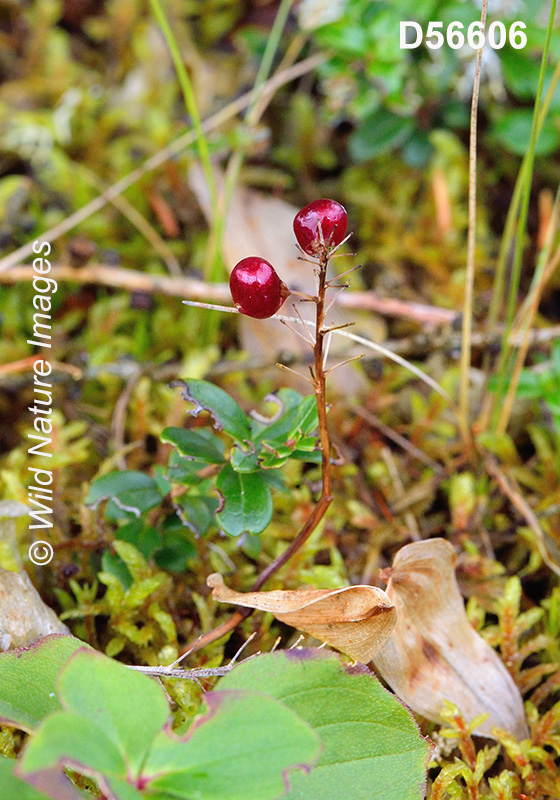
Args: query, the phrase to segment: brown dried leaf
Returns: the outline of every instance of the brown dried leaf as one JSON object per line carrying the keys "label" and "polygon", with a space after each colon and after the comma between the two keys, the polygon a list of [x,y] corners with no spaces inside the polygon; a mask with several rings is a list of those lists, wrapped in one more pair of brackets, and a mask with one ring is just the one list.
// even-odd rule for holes
{"label": "brown dried leaf", "polygon": [[70,634],[68,628],[59,620],[54,611],[45,604],[35,588],[26,572],[14,572],[0,568],[0,651],[5,651],[9,649],[28,646],[44,636],[53,633]]}
{"label": "brown dried leaf", "polygon": [[214,573],[207,577],[207,585],[213,588],[212,594],[215,600],[271,612],[277,619],[311,635],[363,663],[368,663],[386,640],[395,625],[395,609],[384,590],[372,586],[360,585],[331,590],[308,589],[246,593],[239,593],[227,587],[220,574]]}
{"label": "brown dried leaf", "polygon": [[491,715],[475,730],[476,734],[492,737],[492,727],[497,726],[522,739],[529,735],[521,695],[511,676],[497,654],[470,625],[455,575],[454,567],[456,556],[453,547],[445,539],[432,539],[406,545],[398,551],[392,568],[382,574],[388,578],[387,594],[397,609],[397,621],[392,635],[375,657],[374,664],[388,684],[407,705],[430,720],[444,722],[441,714],[444,698],[454,703],[468,720],[486,712]]}
{"label": "brown dried leaf", "polygon": [[69,630],[58,618],[52,609],[45,605],[22,566],[17,547],[16,519],[28,516],[29,507],[15,500],[0,501],[0,651],[5,651],[9,649],[28,646],[49,633],[70,634]]}

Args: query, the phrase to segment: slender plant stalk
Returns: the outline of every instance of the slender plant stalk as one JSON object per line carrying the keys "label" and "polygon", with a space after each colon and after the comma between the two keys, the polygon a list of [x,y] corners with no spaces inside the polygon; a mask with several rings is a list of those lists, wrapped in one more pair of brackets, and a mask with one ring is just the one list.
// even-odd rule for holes
{"label": "slender plant stalk", "polygon": [[[533,292],[531,302],[526,314],[521,344],[518,350],[515,364],[501,411],[496,430],[498,435],[505,433],[510,417],[521,373],[528,350],[530,338],[530,331],[545,285],[560,263],[560,246],[556,251],[553,258],[549,260],[555,226],[551,225],[547,238],[547,245],[543,252],[541,262],[543,269],[538,269],[541,276],[539,283]],[[557,195],[553,218],[557,219],[558,204],[558,195]]]}
{"label": "slender plant stalk", "polygon": [[[324,246],[317,269],[317,296],[313,299],[316,305],[315,328],[315,337],[313,345],[314,366],[310,371],[317,407],[319,432],[322,456],[321,468],[322,476],[322,488],[320,497],[307,519],[287,549],[262,571],[251,587],[249,591],[259,591],[267,580],[285,564],[306,542],[322,520],[332,501],[331,452],[330,438],[327,424],[326,375],[324,365],[324,343],[329,331],[325,326],[325,307],[326,291],[328,287],[327,274],[329,256],[327,246]],[[227,634],[252,613],[253,609],[245,608],[234,612],[229,618],[214,629],[204,634],[184,647],[181,652],[192,652],[205,646]]]}
{"label": "slender plant stalk", "polygon": [[528,213],[531,188],[531,181],[533,170],[539,118],[550,45],[550,41],[554,24],[556,8],[556,0],[552,0],[546,37],[541,63],[534,110],[530,141],[527,154],[527,174],[524,181],[513,264],[511,282],[508,294],[508,300],[506,312],[506,330],[508,334],[514,317],[520,279],[521,264],[524,245],[524,238]]}
{"label": "slender plant stalk", "polygon": [[[487,328],[492,331],[496,325],[501,304],[503,299],[505,286],[505,276],[508,257],[514,238],[516,224],[518,217],[522,189],[525,183],[525,178],[528,162],[528,152],[525,152],[516,181],[512,198],[509,208],[499,250],[490,306],[487,319]],[[557,86],[560,79],[560,61],[558,61],[541,108],[537,124],[537,141],[545,121]]]}
{"label": "slender plant stalk", "polygon": [[[209,190],[211,206],[214,213],[214,219],[217,219],[218,201],[218,196],[211,163],[209,145],[203,129],[202,123],[196,102],[194,91],[178,47],[177,42],[159,0],[149,0],[170,52],[179,83],[182,91],[187,111],[191,118],[196,137],[196,142],[201,162]],[[216,254],[210,264],[205,264],[205,277],[209,280],[216,280],[220,277],[219,261]]]}
{"label": "slender plant stalk", "polygon": [[[477,50],[471,107],[469,157],[468,225],[467,259],[465,294],[463,309],[462,334],[460,369],[459,403],[461,432],[464,444],[468,445],[470,441],[469,400],[469,380],[471,360],[472,320],[475,270],[476,226],[476,169],[477,147],[477,120],[483,47]],[[481,29],[485,33],[488,0],[483,0],[481,14]]]}
{"label": "slender plant stalk", "polygon": [[[523,187],[521,191],[520,207],[512,268],[511,282],[509,287],[505,321],[505,334],[504,338],[507,342],[514,318],[520,280],[522,259],[524,249],[526,226],[528,214],[535,154],[535,149],[539,131],[539,121],[541,113],[543,90],[551,38],[554,23],[557,1],[552,0],[544,48],[541,63],[533,116],[531,135],[527,155],[527,160],[523,174]],[[500,354],[497,369],[497,387],[492,420],[495,429],[499,410],[507,382],[510,351],[509,347],[504,347]]]}

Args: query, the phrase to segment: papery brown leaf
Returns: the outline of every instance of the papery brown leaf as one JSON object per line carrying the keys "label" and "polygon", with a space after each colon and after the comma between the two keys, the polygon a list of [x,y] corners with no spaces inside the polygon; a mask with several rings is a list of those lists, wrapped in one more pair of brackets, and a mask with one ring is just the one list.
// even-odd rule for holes
{"label": "papery brown leaf", "polygon": [[468,721],[479,714],[490,713],[489,718],[476,728],[475,734],[492,737],[491,728],[497,726],[522,739],[529,736],[521,694],[499,656],[482,638],[469,623],[454,571],[456,556],[452,545],[444,539],[432,539],[406,545],[398,551],[392,568],[382,573],[388,579],[387,594],[397,609],[397,620],[392,635],[374,658],[374,664],[382,676],[400,698],[415,711],[436,722],[444,722],[441,713],[445,699],[454,702]]}
{"label": "papery brown leaf", "polygon": [[207,585],[213,588],[212,594],[215,600],[270,612],[279,620],[313,636],[348,655],[356,661],[368,663],[386,640],[395,625],[395,609],[385,591],[372,586],[361,585],[335,589],[303,589],[292,591],[279,591],[239,593],[227,587],[220,574],[214,573],[207,577]]}

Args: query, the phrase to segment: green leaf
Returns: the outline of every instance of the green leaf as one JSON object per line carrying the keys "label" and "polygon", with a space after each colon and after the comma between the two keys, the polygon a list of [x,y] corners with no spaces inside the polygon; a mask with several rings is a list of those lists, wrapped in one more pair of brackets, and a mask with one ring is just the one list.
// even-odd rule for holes
{"label": "green leaf", "polygon": [[20,766],[22,774],[27,775],[33,780],[33,773],[39,773],[54,767],[60,762],[76,764],[77,769],[84,769],[106,775],[124,776],[127,772],[125,753],[121,752],[109,732],[103,731],[102,722],[98,724],[76,712],[59,711],[47,717],[24,751]]}
{"label": "green leaf", "polygon": [[[529,145],[531,134],[533,112],[528,109],[517,109],[505,113],[499,121],[493,127],[493,132],[499,142],[511,152],[520,156],[524,155]],[[542,128],[541,133],[536,143],[535,150],[536,155],[548,155],[556,150],[560,142],[560,134],[551,121],[547,119]]]}
{"label": "green leaf", "polygon": [[138,774],[148,751],[152,739],[164,724],[169,716],[169,709],[163,691],[159,685],[146,676],[96,652],[76,652],[61,674],[59,681],[59,694],[64,708],[95,722],[114,745],[116,749],[126,760],[130,774]]}
{"label": "green leaf", "polygon": [[152,526],[145,524],[144,520],[140,519],[136,519],[118,528],[115,534],[116,538],[134,545],[145,558],[149,559],[153,552],[162,546],[163,538],[161,533]]}
{"label": "green leaf", "polygon": [[198,473],[208,465],[202,461],[195,461],[182,457],[175,449],[171,452],[167,467],[167,475],[170,481],[189,486],[196,485],[200,485],[201,481]]}
{"label": "green leaf", "polygon": [[332,800],[370,800],[373,796],[387,800],[423,800],[426,770],[431,748],[429,743],[420,734],[417,726],[407,708],[387,691],[364,666],[345,667],[335,655],[315,650],[303,650],[266,654],[243,662],[220,681],[220,689],[253,689],[276,697],[295,711],[315,729],[321,738],[324,749],[318,764],[309,774],[295,774],[287,798],[291,800],[307,800],[311,798],[328,798]]}
{"label": "green leaf", "polygon": [[205,410],[209,412],[214,420],[214,427],[227,433],[242,445],[251,439],[251,431],[248,418],[241,408],[228,393],[211,383],[202,380],[190,379],[186,381],[181,380],[173,381],[170,385],[171,387],[182,386],[184,399],[194,404],[194,409],[188,412],[195,417]]}
{"label": "green leaf", "polygon": [[217,521],[226,533],[233,536],[238,536],[247,531],[251,533],[260,533],[268,524],[272,516],[273,507],[270,489],[267,483],[259,473],[238,473],[228,464],[220,473],[217,479],[216,486],[223,500],[223,507],[216,515]]}
{"label": "green leaf", "polygon": [[27,648],[16,649],[0,654],[0,721],[33,733],[45,716],[62,708],[56,694],[56,682],[59,672],[77,649],[87,647],[85,643],[73,637],[59,634],[50,634]]}
{"label": "green leaf", "polygon": [[238,472],[243,472],[247,473],[256,471],[259,467],[258,460],[258,454],[254,447],[248,452],[235,445],[232,449],[230,459],[230,463],[234,470]]}
{"label": "green leaf", "polygon": [[86,500],[86,504],[95,508],[103,501],[109,499],[113,501],[121,511],[140,517],[144,513],[159,504],[163,498],[154,480],[144,473],[135,471],[114,471],[95,480],[92,484]]}
{"label": "green leaf", "polygon": [[189,562],[193,561],[197,556],[197,551],[194,545],[185,534],[184,529],[183,532],[177,531],[170,531],[165,533],[163,546],[154,554],[154,560],[159,567],[165,570],[178,573],[183,572],[188,568]]}
{"label": "green leaf", "polygon": [[314,395],[310,395],[304,399],[300,405],[288,436],[296,439],[311,433],[317,429],[318,425],[318,415],[316,399]]}
{"label": "green leaf", "polygon": [[217,691],[206,695],[206,703],[209,709],[208,715],[195,721],[186,737],[177,743],[164,732],[159,733],[144,769],[144,776],[154,776],[148,788],[166,790],[174,797],[203,800],[266,800],[283,796],[286,772],[289,768],[311,766],[317,758],[320,750],[319,738],[304,721],[284,704],[257,692],[237,691],[227,692]]}
{"label": "green leaf", "polygon": [[107,573],[117,578],[125,589],[129,589],[133,583],[133,578],[127,566],[120,556],[114,553],[109,550],[105,550],[102,555],[101,564],[103,573]]}
{"label": "green leaf", "polygon": [[411,135],[415,126],[413,119],[396,115],[381,107],[375,113],[364,120],[350,138],[349,147],[352,158],[359,163],[385,154],[403,145]]}
{"label": "green leaf", "polygon": [[318,418],[316,401],[315,396],[311,395],[300,400],[297,407],[292,407],[274,424],[261,432],[255,440],[259,440],[264,444],[258,457],[264,469],[279,468],[290,458],[295,457],[295,452],[304,450],[311,452],[317,447],[317,438],[315,434],[318,426]]}
{"label": "green leaf", "polygon": [[200,536],[205,534],[214,521],[214,515],[218,506],[217,498],[213,497],[199,497],[189,492],[175,500],[182,510],[182,516],[186,525],[195,535]]}
{"label": "green leaf", "polygon": [[150,678],[96,652],[81,650],[72,656],[59,678],[59,697],[63,708],[46,717],[33,737],[27,741],[17,772],[30,784],[55,800],[75,800],[80,795],[64,793],[64,768],[68,767],[93,777],[108,786],[116,800],[140,800],[143,796],[208,800],[271,800],[282,794],[288,770],[312,765],[319,755],[320,745],[317,734],[292,710],[274,698],[245,690],[211,693],[206,701],[209,713],[195,721],[183,739],[173,735],[166,723],[169,710],[163,689]]}
{"label": "green leaf", "polygon": [[206,431],[194,431],[176,427],[168,427],[163,430],[161,437],[162,442],[174,445],[182,456],[190,460],[196,460],[211,464],[224,463],[223,444],[217,437]]}
{"label": "green leaf", "polygon": [[[5,800],[50,800],[52,794],[46,795],[26,783],[14,774],[19,764],[18,761],[0,756],[0,796]],[[91,795],[86,795],[73,786],[65,776],[59,772],[53,772],[46,777],[49,783],[45,782],[45,788],[57,791],[57,796],[63,800],[82,800],[86,797],[91,799]]]}

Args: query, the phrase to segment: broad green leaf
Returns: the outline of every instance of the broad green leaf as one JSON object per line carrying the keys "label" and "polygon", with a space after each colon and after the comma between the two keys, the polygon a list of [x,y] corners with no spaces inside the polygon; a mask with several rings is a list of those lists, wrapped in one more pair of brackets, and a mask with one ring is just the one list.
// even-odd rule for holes
{"label": "broad green leaf", "polygon": [[415,125],[413,118],[399,116],[381,107],[373,114],[365,119],[351,136],[349,144],[350,152],[355,161],[361,162],[384,155],[392,150],[401,146],[407,141],[414,131]]}
{"label": "broad green leaf", "polygon": [[337,657],[323,651],[304,650],[266,654],[243,662],[220,681],[220,689],[251,689],[269,694],[285,703],[311,724],[321,738],[324,749],[318,764],[309,774],[294,774],[291,789],[286,796],[291,800],[308,800],[312,798],[328,798],[332,800],[369,800],[373,797],[389,800],[421,800],[424,796],[426,770],[431,747],[420,734],[417,726],[407,708],[384,688],[364,666],[345,667]]}
{"label": "broad green leaf", "polygon": [[184,524],[196,535],[202,535],[206,533],[214,521],[214,515],[218,505],[218,501],[216,497],[202,497],[194,495],[190,492],[176,499],[176,503],[181,507]]}
{"label": "broad green leaf", "polygon": [[190,460],[196,460],[211,464],[218,464],[224,462],[223,445],[221,441],[210,433],[206,431],[195,431],[177,427],[168,427],[163,430],[160,439],[164,442],[174,445],[182,456]]}
{"label": "broad green leaf", "polygon": [[316,761],[320,751],[319,737],[313,732],[310,726],[285,704],[258,692],[238,691],[225,692],[217,691],[206,695],[209,714],[194,723],[183,741],[172,740],[163,730],[158,736],[143,771],[144,778],[155,777],[148,784],[150,790],[155,789],[166,790],[174,797],[202,800],[265,800],[283,796],[286,776],[290,781],[295,774],[289,769],[309,767]]}
{"label": "broad green leaf", "polygon": [[60,674],[58,692],[63,708],[48,715],[26,745],[17,769],[22,778],[54,800],[75,800],[79,795],[66,793],[64,766],[96,778],[108,786],[116,800],[139,800],[143,796],[192,800],[272,800],[282,794],[288,771],[300,767],[310,768],[320,753],[319,737],[294,711],[272,697],[249,691],[217,692],[207,696],[208,714],[196,720],[183,739],[173,735],[166,724],[169,708],[162,688],[150,678],[98,653],[85,651],[75,653]]}
{"label": "broad green leaf", "polygon": [[150,678],[96,652],[76,652],[61,674],[59,681],[59,695],[64,708],[96,723],[126,761],[128,774],[138,774],[153,739],[170,715],[163,689]]}
{"label": "broad green leaf", "polygon": [[56,681],[59,673],[77,649],[87,647],[84,642],[71,636],[51,634],[38,641],[29,647],[13,650],[0,654],[0,721],[33,733],[44,717],[61,708],[56,692]]}
{"label": "broad green leaf", "polygon": [[[517,109],[506,112],[493,128],[493,132],[499,143],[512,153],[522,156],[526,153],[531,135],[533,113],[531,109]],[[550,119],[544,123],[535,145],[535,155],[548,155],[557,149],[560,142],[560,134]]]}
{"label": "broad green leaf", "polygon": [[170,481],[182,484],[189,486],[194,485],[201,486],[201,481],[198,473],[207,467],[207,463],[200,461],[194,461],[181,456],[175,448],[170,455],[167,467],[167,475]]}
{"label": "broad green leaf", "polygon": [[227,465],[219,474],[216,485],[223,499],[223,507],[216,515],[218,522],[225,532],[233,536],[238,536],[247,531],[251,533],[260,533],[268,524],[272,516],[273,506],[269,486],[259,473],[236,473],[231,466]]}
{"label": "broad green leaf", "polygon": [[180,386],[183,390],[183,397],[195,406],[189,413],[194,416],[198,416],[204,410],[208,411],[214,419],[214,426],[219,430],[223,430],[241,444],[251,439],[251,431],[248,418],[241,408],[229,394],[219,387],[209,382],[195,379],[173,381],[170,385],[171,387]]}
{"label": "broad green leaf", "polygon": [[95,508],[101,502],[105,500],[112,500],[118,507],[122,511],[133,514],[138,517],[161,502],[163,496],[159,490],[155,481],[149,476],[144,473],[135,471],[114,471],[95,480],[92,484],[86,500],[86,504]]}
{"label": "broad green leaf", "polygon": [[[47,796],[23,781],[13,773],[14,768],[18,765],[18,761],[0,756],[0,796],[6,800],[47,800]],[[52,779],[56,783],[58,779],[65,781],[67,793],[63,800],[83,800],[85,796],[69,783],[71,782],[63,776],[58,775]]]}
{"label": "broad green leaf", "polygon": [[[59,763],[74,764],[77,770],[93,771],[104,775],[127,776],[127,764],[124,753],[120,752],[115,741],[108,732],[104,732],[102,718],[97,725],[91,717],[87,718],[76,712],[58,711],[46,718],[24,750],[20,765],[20,771],[32,781],[34,773],[40,773],[56,767]],[[123,703],[121,714],[126,715],[126,705]]]}
{"label": "broad green leaf", "polygon": [[149,559],[153,552],[162,546],[163,540],[162,533],[154,527],[147,525],[143,519],[135,519],[130,522],[118,528],[115,534],[116,538],[134,545],[145,558]]}
{"label": "broad green leaf", "polygon": [[171,531],[165,533],[163,546],[155,552],[154,557],[155,563],[161,568],[168,571],[177,573],[184,572],[188,567],[189,562],[197,558],[197,550],[186,534],[184,527],[182,531]]}
{"label": "broad green leaf", "polygon": [[258,438],[264,444],[258,456],[264,469],[279,468],[291,457],[295,457],[295,452],[304,450],[311,452],[317,447],[317,437],[309,435],[315,432],[318,426],[318,417],[315,397],[313,395],[303,398],[297,407],[292,407],[273,425],[261,432]]}

